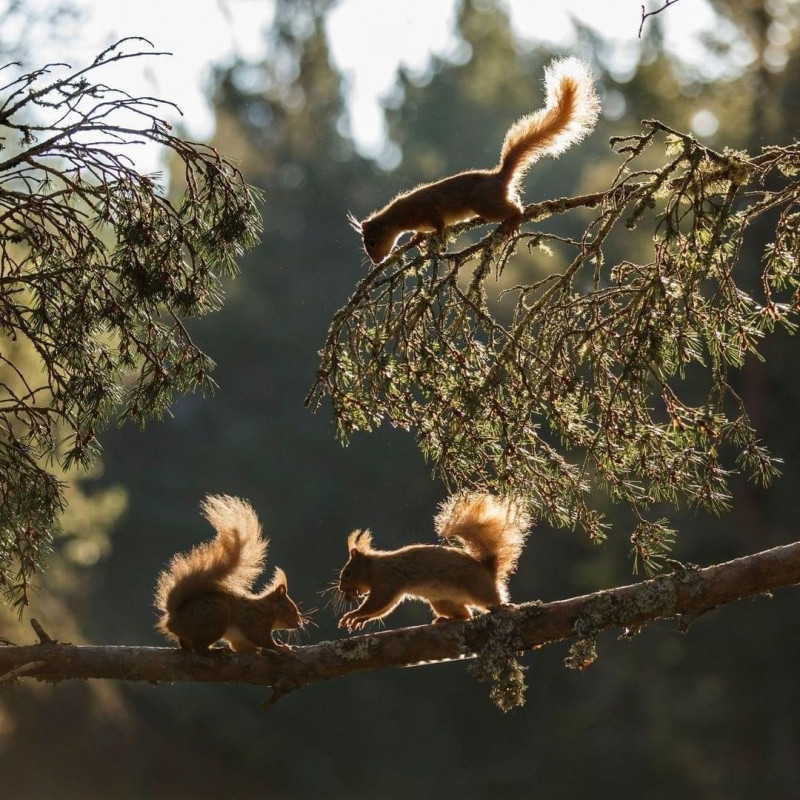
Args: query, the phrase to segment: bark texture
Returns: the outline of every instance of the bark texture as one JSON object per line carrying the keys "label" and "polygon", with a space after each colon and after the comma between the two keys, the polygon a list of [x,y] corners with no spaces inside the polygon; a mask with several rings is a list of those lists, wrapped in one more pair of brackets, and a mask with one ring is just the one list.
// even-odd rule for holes
{"label": "bark texture", "polygon": [[271,687],[270,703],[289,692],[309,684],[375,669],[427,664],[481,656],[496,646],[511,654],[575,637],[570,666],[582,668],[591,663],[593,647],[580,648],[581,643],[591,643],[596,634],[610,628],[637,629],[657,619],[680,618],[683,631],[701,613],[741,598],[800,583],[800,541],[706,568],[672,563],[673,572],[634,584],[555,602],[534,602],[496,610],[470,620],[376,632],[297,648],[293,654],[234,654],[223,649],[201,656],[169,648],[117,646],[78,646],[54,641],[35,624],[40,641],[37,645],[0,645],[0,681],[27,678],[56,682],[69,679],[105,679],[159,683],[184,681],[244,683]]}

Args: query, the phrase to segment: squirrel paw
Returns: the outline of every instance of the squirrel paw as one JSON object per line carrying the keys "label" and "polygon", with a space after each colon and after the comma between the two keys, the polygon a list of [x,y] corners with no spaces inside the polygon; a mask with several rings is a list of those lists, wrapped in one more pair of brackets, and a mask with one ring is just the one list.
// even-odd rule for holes
{"label": "squirrel paw", "polygon": [[367,621],[369,621],[369,617],[366,617],[354,614],[352,611],[342,617],[339,622],[339,626],[347,629],[351,633],[359,630],[364,627]]}
{"label": "squirrel paw", "polygon": [[282,642],[274,641],[274,648],[266,648],[268,651],[283,655],[287,654],[291,654],[294,652],[293,648],[289,645]]}
{"label": "squirrel paw", "polygon": [[338,628],[345,628],[349,630],[352,620],[353,616],[353,612],[348,612],[341,617],[338,623]]}
{"label": "squirrel paw", "polygon": [[498,234],[506,237],[510,237],[518,234],[521,225],[523,221],[523,217],[521,213],[519,214],[515,214],[503,221],[498,227],[496,231]]}

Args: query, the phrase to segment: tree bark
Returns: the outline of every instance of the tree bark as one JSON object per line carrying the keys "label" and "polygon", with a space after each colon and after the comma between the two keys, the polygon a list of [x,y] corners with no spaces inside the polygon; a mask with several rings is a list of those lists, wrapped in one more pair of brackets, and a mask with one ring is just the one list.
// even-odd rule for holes
{"label": "tree bark", "polygon": [[[475,657],[494,643],[516,653],[573,637],[580,641],[591,641],[597,633],[610,628],[637,629],[657,619],[679,617],[684,632],[696,617],[709,610],[741,598],[800,583],[800,541],[706,568],[670,562],[674,572],[634,584],[555,602],[535,602],[498,609],[470,620],[376,632],[297,648],[292,654],[236,654],[220,648],[204,656],[168,648],[117,646],[75,646],[54,641],[36,625],[41,643],[23,646],[0,645],[0,681],[25,678],[57,682],[69,679],[109,679],[158,683],[188,681],[265,685],[273,690],[272,701],[305,685],[370,670],[417,665]],[[590,658],[570,666],[587,667]]]}

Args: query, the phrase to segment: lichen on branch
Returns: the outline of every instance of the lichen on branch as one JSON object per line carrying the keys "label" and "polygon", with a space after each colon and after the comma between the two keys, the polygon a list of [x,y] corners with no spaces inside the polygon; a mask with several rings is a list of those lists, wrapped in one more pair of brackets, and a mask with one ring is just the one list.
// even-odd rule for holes
{"label": "lichen on branch", "polygon": [[249,684],[270,687],[273,693],[265,702],[266,706],[307,685],[368,671],[398,667],[421,667],[454,660],[474,659],[472,671],[478,679],[492,681],[491,698],[505,712],[523,703],[525,691],[524,671],[516,657],[522,652],[565,640],[576,640],[567,657],[567,666],[584,669],[597,658],[597,634],[621,627],[626,637],[657,619],[680,617],[683,633],[699,615],[733,601],[800,583],[800,541],[701,569],[673,563],[673,571],[642,582],[553,602],[533,602],[503,608],[468,620],[381,631],[297,648],[292,652],[235,653],[221,648],[202,655],[170,648],[64,645],[37,628],[38,645],[0,646],[0,681],[30,679],[53,681],[90,678],[156,682],[188,681]]}

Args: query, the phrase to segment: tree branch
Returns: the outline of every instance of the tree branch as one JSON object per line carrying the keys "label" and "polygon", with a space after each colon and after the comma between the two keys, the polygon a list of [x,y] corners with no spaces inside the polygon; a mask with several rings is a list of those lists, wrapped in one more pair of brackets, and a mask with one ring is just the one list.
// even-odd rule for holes
{"label": "tree branch", "polygon": [[[637,629],[657,619],[680,617],[682,632],[699,614],[741,598],[800,583],[800,541],[702,569],[672,562],[674,572],[638,583],[551,603],[535,602],[498,610],[466,622],[435,624],[379,632],[297,648],[293,654],[237,654],[221,649],[203,656],[166,648],[114,646],[77,646],[49,641],[27,646],[0,646],[0,680],[26,677],[55,682],[70,679],[109,679],[158,683],[186,681],[253,684],[272,687],[273,695],[264,703],[268,706],[287,693],[310,684],[365,671],[472,658],[493,647],[510,644],[514,653],[575,637],[584,642],[609,628]],[[592,659],[575,664],[573,658],[571,666],[586,667]]]}
{"label": "tree branch", "polygon": [[641,20],[638,33],[638,37],[641,38],[644,25],[647,18],[657,15],[674,4],[679,0],[665,0],[664,4],[653,11],[647,12],[643,4],[641,8]]}
{"label": "tree branch", "polygon": [[[96,432],[113,417],[143,422],[164,415],[179,394],[213,391],[213,361],[191,341],[181,320],[206,315],[222,306],[221,277],[237,275],[239,257],[256,243],[262,225],[257,191],[248,186],[238,168],[212,147],[175,136],[166,117],[180,112],[174,104],[147,95],[133,96],[101,80],[114,63],[158,54],[145,39],[130,37],[113,44],[82,69],[53,63],[15,78],[0,89],[0,345],[0,594],[13,605],[27,604],[28,581],[39,568],[66,502],[60,475],[75,466],[88,468],[99,455]],[[159,183],[158,177],[138,171],[131,152],[144,144],[158,146],[174,160],[173,178],[184,188],[179,198]]]}

